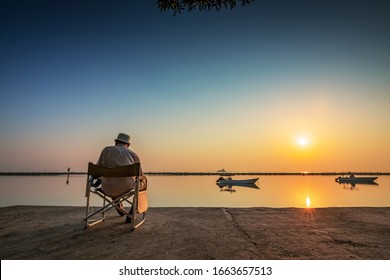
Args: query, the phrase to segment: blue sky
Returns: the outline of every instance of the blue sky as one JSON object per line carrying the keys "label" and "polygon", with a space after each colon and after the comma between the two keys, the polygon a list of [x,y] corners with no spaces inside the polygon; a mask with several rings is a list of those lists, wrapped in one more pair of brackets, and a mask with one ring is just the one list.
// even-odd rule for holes
{"label": "blue sky", "polygon": [[[389,3],[382,1],[256,1],[249,6],[215,12],[184,12],[173,17],[171,12],[160,12],[154,1],[45,1],[0,1],[0,62],[0,130],[0,171],[31,170],[63,170],[70,166],[76,170],[84,170],[88,161],[96,161],[101,149],[112,142],[118,132],[128,132],[132,137],[132,146],[139,154],[147,171],[213,171],[220,168],[241,171],[296,171],[303,170],[322,171],[351,169],[389,171],[388,164],[390,157],[389,114],[390,34]],[[300,134],[311,135],[313,145],[312,156],[296,154],[287,142]],[[376,160],[360,161],[347,151],[352,142],[353,148],[375,156]],[[346,159],[338,165],[330,160],[341,153]],[[358,133],[363,128],[366,135]]]}

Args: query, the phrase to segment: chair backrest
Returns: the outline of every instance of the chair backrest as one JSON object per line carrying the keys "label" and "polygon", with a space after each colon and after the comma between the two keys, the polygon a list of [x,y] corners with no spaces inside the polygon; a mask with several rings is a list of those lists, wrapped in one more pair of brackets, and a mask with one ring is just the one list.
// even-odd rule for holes
{"label": "chair backrest", "polygon": [[134,164],[109,168],[94,164],[90,162],[88,164],[88,175],[96,177],[126,177],[137,176],[141,175],[140,172],[140,163],[136,163]]}

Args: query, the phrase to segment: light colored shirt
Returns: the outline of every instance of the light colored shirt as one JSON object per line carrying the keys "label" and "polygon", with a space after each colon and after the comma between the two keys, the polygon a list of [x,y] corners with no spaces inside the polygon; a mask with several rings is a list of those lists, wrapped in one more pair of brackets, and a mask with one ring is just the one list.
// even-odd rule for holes
{"label": "light colored shirt", "polygon": [[[128,165],[140,162],[140,160],[137,154],[129,149],[124,144],[118,143],[117,145],[105,147],[102,151],[96,165],[101,165],[110,168],[120,166]],[[102,177],[102,183],[101,187],[104,193],[109,196],[114,198],[120,195],[133,188],[135,180],[134,177]]]}

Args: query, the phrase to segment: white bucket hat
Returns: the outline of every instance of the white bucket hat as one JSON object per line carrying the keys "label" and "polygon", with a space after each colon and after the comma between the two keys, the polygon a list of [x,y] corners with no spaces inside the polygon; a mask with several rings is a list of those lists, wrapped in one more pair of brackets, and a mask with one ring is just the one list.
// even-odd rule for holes
{"label": "white bucket hat", "polygon": [[119,133],[116,139],[114,140],[117,141],[127,144],[130,144],[130,136],[124,133]]}

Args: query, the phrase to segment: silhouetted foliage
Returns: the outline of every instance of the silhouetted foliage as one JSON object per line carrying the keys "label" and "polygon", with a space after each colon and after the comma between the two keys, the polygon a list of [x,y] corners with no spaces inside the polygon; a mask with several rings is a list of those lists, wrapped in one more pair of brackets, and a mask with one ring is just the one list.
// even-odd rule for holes
{"label": "silhouetted foliage", "polygon": [[232,9],[236,7],[237,2],[241,2],[241,6],[246,6],[244,5],[249,4],[255,0],[157,0],[158,8],[162,11],[170,10],[174,11],[174,17],[178,11],[180,13],[185,10],[189,12],[198,9],[199,11],[216,9],[218,11],[223,8],[229,9],[228,8]]}

